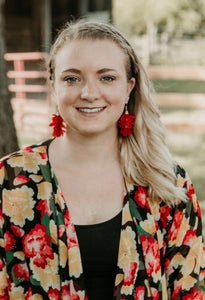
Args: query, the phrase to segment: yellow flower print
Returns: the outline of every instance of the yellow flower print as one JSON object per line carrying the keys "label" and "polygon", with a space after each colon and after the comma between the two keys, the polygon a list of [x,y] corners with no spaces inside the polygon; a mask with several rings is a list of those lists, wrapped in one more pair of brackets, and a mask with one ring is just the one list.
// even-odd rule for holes
{"label": "yellow flower print", "polygon": [[186,263],[184,263],[182,268],[181,271],[182,275],[183,275],[179,282],[182,284],[182,288],[187,289],[188,289],[193,286],[196,282],[196,279],[192,277],[190,278],[191,277],[186,275],[191,274],[193,273],[191,272],[198,273],[199,273],[200,267],[203,266],[203,246],[201,238],[194,236],[190,245],[190,249],[188,254],[186,258]]}
{"label": "yellow flower print", "polygon": [[5,175],[5,166],[4,168],[3,163],[0,162],[0,183],[2,186]]}
{"label": "yellow flower print", "polygon": [[[161,278],[162,293],[162,295],[165,295],[163,296],[167,295],[167,284],[166,277],[165,273],[164,273]],[[167,299],[165,296],[165,300]]]}
{"label": "yellow flower print", "polygon": [[13,282],[11,286],[11,291],[9,295],[9,299],[12,300],[24,300],[25,298],[24,290],[23,288],[19,286],[20,287],[15,287]]}
{"label": "yellow flower print", "polygon": [[134,231],[129,227],[125,228],[127,229],[121,231],[121,233],[119,249],[118,266],[123,269],[126,269],[128,265],[132,262],[137,262],[137,264],[139,260],[139,256],[136,250],[136,246],[135,237],[136,235]]}
{"label": "yellow flower print", "polygon": [[14,254],[14,256],[18,258],[19,260],[24,261],[25,259],[25,253],[22,251],[16,251]]}
{"label": "yellow flower print", "polygon": [[195,213],[200,209],[199,206],[197,199],[196,194],[193,194],[192,197],[193,206],[193,210]]}
{"label": "yellow flower print", "polygon": [[57,227],[54,221],[55,220],[51,220],[49,224],[50,234],[52,242],[53,243],[57,245],[58,242],[57,237]]}
{"label": "yellow flower print", "polygon": [[189,224],[189,220],[183,213],[179,212],[178,214],[180,215],[179,221],[177,220],[173,222],[171,229],[171,233],[170,238],[168,242],[169,242],[169,247],[175,246],[179,246],[182,244],[184,237],[186,233],[186,229],[188,228]]}
{"label": "yellow flower print", "polygon": [[27,171],[31,173],[37,174],[37,173],[39,169],[39,165],[46,165],[47,161],[47,157],[46,157],[45,153],[42,152],[42,153],[30,151],[26,152],[24,152],[22,156],[21,152],[9,158],[7,162],[12,167],[22,167],[24,171]]}
{"label": "yellow flower print", "polygon": [[73,280],[70,280],[70,291],[71,299],[85,300],[85,291],[81,291],[81,290],[76,291],[73,283]]}
{"label": "yellow flower print", "polygon": [[39,294],[35,294],[33,295],[28,299],[31,300],[43,300],[43,297]]}
{"label": "yellow flower print", "polygon": [[74,276],[76,278],[80,277],[80,276],[82,273],[82,266],[81,262],[80,251],[78,246],[74,246],[70,248],[69,247],[68,254],[69,268],[69,272],[71,277]]}
{"label": "yellow flower print", "polygon": [[0,239],[0,247],[5,248],[5,243],[4,239]]}
{"label": "yellow flower print", "polygon": [[180,175],[178,175],[177,178],[177,182],[176,186],[182,188],[183,188],[185,182],[185,178],[184,178]]}
{"label": "yellow flower print", "polygon": [[156,227],[154,218],[152,217],[154,216],[148,213],[147,216],[147,220],[143,221],[140,222],[140,225],[144,230],[145,231],[152,235],[154,235],[156,231]]}
{"label": "yellow flower print", "polygon": [[123,274],[117,274],[115,281],[115,286],[117,286],[122,282],[124,277]]}
{"label": "yellow flower print", "polygon": [[54,254],[54,259],[51,259],[47,258],[47,264],[44,269],[40,267],[38,267],[34,264],[32,258],[30,262],[30,267],[33,272],[33,277],[40,282],[40,284],[46,292],[47,291],[48,291],[50,286],[52,286],[53,289],[57,288],[59,291],[60,287],[60,279],[58,273],[58,258],[57,254]]}
{"label": "yellow flower print", "polygon": [[64,268],[66,264],[68,256],[68,251],[67,247],[64,242],[63,243],[60,239],[59,244],[59,257],[60,255],[59,262],[60,266],[62,266]]}
{"label": "yellow flower print", "polygon": [[161,219],[160,218],[159,209],[160,211],[159,206],[160,202],[158,202],[150,201],[148,197],[148,201],[152,214],[155,215],[155,219],[157,220]]}
{"label": "yellow flower print", "polygon": [[55,198],[56,196],[56,203],[58,203],[58,204],[62,211],[63,210],[65,209],[65,201],[59,188],[58,188],[57,192]]}
{"label": "yellow flower print", "polygon": [[43,178],[43,176],[42,175],[38,175],[32,174],[28,177],[31,178],[35,183],[39,183]]}
{"label": "yellow flower print", "polygon": [[132,221],[132,219],[129,207],[129,202],[127,202],[123,209],[122,224],[123,225],[130,221]]}
{"label": "yellow flower print", "polygon": [[11,218],[11,223],[12,221],[15,225],[19,225],[22,226],[25,224],[25,220],[27,219],[31,221],[33,219],[34,215],[33,208],[35,204],[35,202],[32,197],[34,193],[32,189],[27,187],[28,186],[22,186],[21,188],[17,188],[12,190],[8,190],[4,189],[3,191],[4,209],[4,213]]}
{"label": "yellow flower print", "polygon": [[0,271],[0,297],[3,290],[4,292],[4,290],[8,285],[7,277],[7,273],[6,266],[4,266]]}
{"label": "yellow flower print", "polygon": [[135,276],[137,272],[139,263],[139,255],[136,250],[135,233],[130,227],[125,228],[127,229],[121,231],[120,243],[119,247],[118,266],[123,269],[124,274],[124,278],[123,285],[121,291],[121,293],[128,295],[132,293],[133,291],[133,287],[135,279]]}
{"label": "yellow flower print", "polygon": [[37,195],[38,199],[49,199],[52,192],[52,184],[49,182],[44,182],[37,184],[38,189],[38,193]]}

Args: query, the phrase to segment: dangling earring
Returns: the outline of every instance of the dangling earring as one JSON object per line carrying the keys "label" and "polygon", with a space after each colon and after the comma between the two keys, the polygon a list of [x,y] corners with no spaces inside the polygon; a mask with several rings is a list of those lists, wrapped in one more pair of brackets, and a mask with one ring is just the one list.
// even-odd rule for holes
{"label": "dangling earring", "polygon": [[48,125],[51,127],[53,127],[53,131],[52,135],[55,137],[58,137],[63,135],[65,131],[65,128],[64,121],[60,114],[58,112],[57,114],[53,114],[52,117],[52,122]]}
{"label": "dangling earring", "polygon": [[132,133],[132,129],[134,125],[134,120],[135,116],[128,113],[127,106],[127,104],[125,104],[125,110],[124,114],[123,114],[118,122],[120,129],[120,133],[121,135],[126,137],[127,136],[131,135]]}

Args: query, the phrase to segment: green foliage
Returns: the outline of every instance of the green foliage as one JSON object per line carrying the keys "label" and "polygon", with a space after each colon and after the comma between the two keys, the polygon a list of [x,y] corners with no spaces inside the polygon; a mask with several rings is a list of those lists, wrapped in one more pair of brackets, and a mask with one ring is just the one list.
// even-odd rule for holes
{"label": "green foliage", "polygon": [[162,31],[166,31],[173,36],[180,36],[187,34],[191,35],[196,33],[205,34],[205,0],[173,0],[169,1],[161,0],[113,0],[113,21],[116,26],[125,33],[141,35],[146,33],[149,23],[151,22],[157,26]]}

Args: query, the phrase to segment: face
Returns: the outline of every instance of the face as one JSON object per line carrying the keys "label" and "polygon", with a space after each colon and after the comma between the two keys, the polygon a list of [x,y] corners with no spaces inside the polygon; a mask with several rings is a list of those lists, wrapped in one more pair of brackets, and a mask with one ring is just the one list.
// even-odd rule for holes
{"label": "face", "polygon": [[134,78],[128,81],[126,73],[126,58],[121,48],[111,41],[106,40],[88,41],[78,41],[66,42],[63,46],[57,53],[55,59],[55,79],[53,83],[53,92],[60,112],[67,125],[67,129],[68,135],[72,133],[83,135],[89,135],[100,134],[106,131],[117,135],[117,122],[123,112],[125,104],[128,102],[130,92],[134,86],[135,82]]}

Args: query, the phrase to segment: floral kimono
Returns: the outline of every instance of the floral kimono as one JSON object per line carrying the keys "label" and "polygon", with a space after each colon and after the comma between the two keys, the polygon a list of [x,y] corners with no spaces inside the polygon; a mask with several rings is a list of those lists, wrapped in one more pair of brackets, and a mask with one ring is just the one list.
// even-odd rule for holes
{"label": "floral kimono", "polygon": [[[0,299],[27,299],[38,300],[42,299],[71,300],[88,300],[82,267],[79,245],[74,225],[57,181],[48,159],[47,151],[50,141],[41,144],[26,148],[3,159],[0,164],[0,186],[1,190],[0,203]],[[177,185],[187,189],[188,197],[188,202],[178,201],[177,205],[171,207],[162,202],[150,203],[148,196],[147,189],[143,187],[127,184],[127,194],[124,199],[117,269],[113,291],[113,299],[123,300],[146,299],[155,300],[178,299],[182,300],[195,299],[199,300],[205,299],[203,279],[205,275],[205,257],[201,231],[202,227],[200,210],[191,181],[183,169],[177,165],[176,169]]]}

